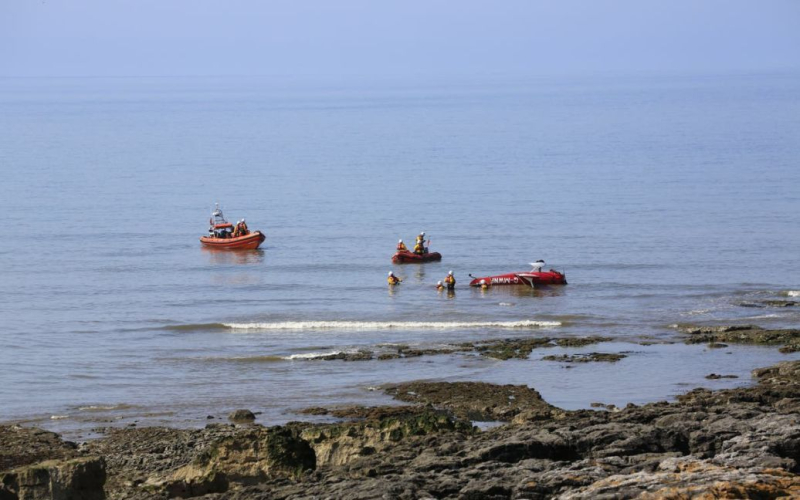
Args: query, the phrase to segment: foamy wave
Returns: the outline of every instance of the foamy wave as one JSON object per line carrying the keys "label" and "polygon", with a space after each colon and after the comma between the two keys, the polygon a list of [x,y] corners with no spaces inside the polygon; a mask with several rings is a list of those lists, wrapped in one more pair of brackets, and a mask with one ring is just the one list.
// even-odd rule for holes
{"label": "foamy wave", "polygon": [[224,326],[233,330],[312,330],[316,329],[339,330],[372,330],[395,329],[420,330],[437,330],[467,328],[497,328],[512,329],[557,327],[563,324],[559,321],[544,321],[523,320],[507,322],[390,322],[346,321],[309,321],[262,323],[225,323]]}
{"label": "foamy wave", "polygon": [[328,352],[309,353],[299,354],[295,354],[283,357],[282,359],[289,360],[296,360],[313,359],[336,355],[339,354],[349,352],[347,351],[330,351]]}
{"label": "foamy wave", "polygon": [[767,319],[772,318],[777,318],[782,317],[778,314],[776,314],[772,313],[774,314],[769,314],[750,316],[740,318],[740,319],[745,320]]}
{"label": "foamy wave", "polygon": [[90,405],[78,407],[78,411],[108,411],[113,410],[128,409],[132,406],[125,404],[118,404],[116,405]]}
{"label": "foamy wave", "polygon": [[52,420],[58,420],[70,418],[68,416],[64,415],[53,415],[49,417]]}
{"label": "foamy wave", "polygon": [[684,314],[684,315],[689,316],[701,315],[706,314],[713,311],[711,310],[713,309],[698,309],[696,310],[692,310],[685,313]]}
{"label": "foamy wave", "polygon": [[788,290],[790,291],[786,291],[785,294],[790,297],[800,297],[800,291],[796,290]]}

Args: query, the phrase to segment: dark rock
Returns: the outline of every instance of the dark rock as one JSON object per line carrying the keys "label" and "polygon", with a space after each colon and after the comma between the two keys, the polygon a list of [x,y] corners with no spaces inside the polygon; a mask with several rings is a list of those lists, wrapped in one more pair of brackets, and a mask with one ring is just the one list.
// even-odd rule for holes
{"label": "dark rock", "polygon": [[106,479],[105,461],[101,458],[95,457],[85,457],[60,460],[50,460],[14,469],[4,473],[0,473],[0,499],[10,499],[43,500],[47,499],[58,500],[101,500],[105,498],[104,486]]}
{"label": "dark rock", "polygon": [[256,418],[255,414],[251,411],[247,409],[239,409],[232,412],[228,415],[228,419],[234,422],[253,422]]}
{"label": "dark rock", "polygon": [[501,360],[516,359],[525,359],[529,356],[533,349],[545,347],[552,347],[551,339],[547,338],[523,338],[521,339],[506,339],[487,342],[475,346],[476,351],[485,356]]}
{"label": "dark rock", "polygon": [[[698,388],[671,401],[627,406],[617,411],[563,411],[546,404],[532,388],[476,383],[453,384],[417,382],[393,386],[389,392],[416,405],[369,408],[351,407],[330,410],[331,415],[355,420],[333,424],[290,424],[278,427],[211,425],[199,430],[145,429],[118,429],[71,452],[104,457],[107,465],[106,493],[112,498],[141,499],[204,495],[205,499],[383,498],[402,499],[431,498],[587,499],[594,498],[800,498],[800,360],[752,371],[756,386],[714,391]],[[463,421],[451,419],[449,412],[489,420],[514,414],[513,423],[479,432]],[[70,452],[62,442],[30,433],[15,441],[16,458],[26,441],[54,446],[52,453]],[[20,482],[5,473],[0,498],[15,498]],[[30,480],[31,486],[44,485],[44,481]]]}
{"label": "dark rock", "polygon": [[327,415],[331,412],[327,408],[319,407],[311,407],[299,411],[300,414],[313,415],[320,416]]}
{"label": "dark rock", "polygon": [[624,354],[618,353],[591,353],[566,355],[549,355],[542,358],[542,360],[551,361],[555,361],[571,363],[600,362],[616,362],[628,356]]}
{"label": "dark rock", "polygon": [[77,447],[74,443],[63,441],[58,434],[35,428],[31,428],[14,425],[0,425],[0,471],[6,470],[47,460],[56,460],[74,457],[78,456]]}
{"label": "dark rock", "polygon": [[436,407],[446,409],[458,416],[469,420],[490,421],[510,421],[517,415],[524,411],[544,413],[548,415],[557,409],[546,403],[538,392],[525,386],[505,385],[498,385],[475,382],[412,382],[388,387],[385,389],[387,393],[402,401],[420,404],[430,404]]}
{"label": "dark rock", "polygon": [[738,378],[738,376],[734,375],[722,375],[714,373],[711,373],[705,377],[706,379],[713,380],[727,378],[732,378],[730,379]]}
{"label": "dark rock", "polygon": [[555,342],[559,347],[581,347],[593,344],[612,341],[613,339],[609,337],[595,336],[591,336],[589,337],[573,337],[556,339]]}
{"label": "dark rock", "polygon": [[793,352],[800,349],[800,329],[785,329],[769,330],[753,325],[702,326],[683,325],[678,328],[690,336],[684,341],[688,344],[709,343],[715,343],[719,342],[764,345],[783,345],[782,352]]}
{"label": "dark rock", "polygon": [[373,359],[373,352],[366,350],[360,350],[356,352],[341,352],[333,354],[317,356],[318,357],[307,358],[310,360],[323,360],[328,361],[332,360],[355,361],[367,361]]}

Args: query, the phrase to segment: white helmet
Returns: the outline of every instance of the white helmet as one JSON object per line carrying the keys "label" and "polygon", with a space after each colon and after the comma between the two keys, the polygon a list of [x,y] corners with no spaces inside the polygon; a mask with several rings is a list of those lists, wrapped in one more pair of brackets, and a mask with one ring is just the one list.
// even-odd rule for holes
{"label": "white helmet", "polygon": [[391,271],[389,271],[388,276],[393,276],[393,272]]}
{"label": "white helmet", "polygon": [[397,242],[399,243],[403,243],[403,240],[401,239]]}
{"label": "white helmet", "polygon": [[451,269],[448,273],[448,275],[453,275],[453,271]]}
{"label": "white helmet", "polygon": [[244,217],[241,221],[241,222],[245,222],[245,221]]}
{"label": "white helmet", "polygon": [[442,285],[442,281],[438,281],[437,284],[438,285]]}
{"label": "white helmet", "polygon": [[481,279],[480,282],[480,284],[484,284],[486,283],[484,279]]}
{"label": "white helmet", "polygon": [[420,233],[420,235],[424,236],[425,234],[424,230],[423,232]]}

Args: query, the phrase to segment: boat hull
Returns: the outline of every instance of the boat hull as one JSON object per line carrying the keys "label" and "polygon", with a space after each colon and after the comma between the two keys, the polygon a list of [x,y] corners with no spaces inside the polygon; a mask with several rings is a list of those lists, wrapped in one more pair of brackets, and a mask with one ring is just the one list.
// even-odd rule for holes
{"label": "boat hull", "polygon": [[255,231],[247,235],[234,238],[200,237],[201,245],[210,248],[224,250],[253,250],[258,248],[266,239],[265,235],[259,231]]}
{"label": "boat hull", "polygon": [[397,252],[392,258],[392,262],[396,264],[411,263],[423,263],[427,262],[440,261],[442,257],[440,253],[436,252],[433,252],[420,255],[407,251],[402,252]]}
{"label": "boat hull", "polygon": [[526,285],[532,287],[544,285],[566,285],[567,283],[565,275],[553,270],[545,272],[528,272],[510,273],[501,275],[481,277],[475,278],[470,282],[470,286],[477,287],[481,286],[481,280],[492,286],[503,285]]}

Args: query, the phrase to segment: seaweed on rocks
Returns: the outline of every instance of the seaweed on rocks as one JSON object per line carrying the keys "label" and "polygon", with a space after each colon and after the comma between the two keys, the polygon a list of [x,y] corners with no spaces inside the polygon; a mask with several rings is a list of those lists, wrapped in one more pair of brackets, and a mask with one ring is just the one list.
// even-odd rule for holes
{"label": "seaweed on rocks", "polygon": [[783,346],[780,351],[786,353],[800,350],[800,329],[766,329],[753,325],[696,326],[692,325],[680,325],[679,330],[689,336],[684,340],[688,344],[711,343],[734,343],[760,345],[779,345]]}
{"label": "seaweed on rocks", "polygon": [[602,353],[592,352],[592,353],[553,355],[544,356],[542,359],[548,361],[554,361],[570,363],[605,362],[616,362],[628,356],[624,354],[618,353]]}

